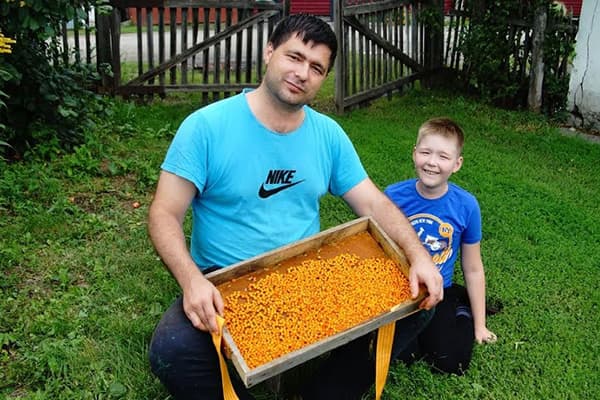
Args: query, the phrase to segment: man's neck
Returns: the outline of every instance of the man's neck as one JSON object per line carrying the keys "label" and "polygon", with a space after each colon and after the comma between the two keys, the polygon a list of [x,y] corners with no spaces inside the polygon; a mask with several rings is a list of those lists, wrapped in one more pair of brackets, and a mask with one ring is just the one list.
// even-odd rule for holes
{"label": "man's neck", "polygon": [[260,123],[270,130],[279,133],[288,133],[298,129],[304,120],[304,111],[302,107],[286,107],[271,96],[267,92],[262,86],[255,90],[246,94],[246,97],[251,111]]}

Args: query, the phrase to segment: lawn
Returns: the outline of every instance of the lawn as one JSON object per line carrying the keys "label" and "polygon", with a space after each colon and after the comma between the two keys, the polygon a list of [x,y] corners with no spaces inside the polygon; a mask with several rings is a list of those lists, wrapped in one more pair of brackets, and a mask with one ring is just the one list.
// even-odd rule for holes
{"label": "lawn", "polygon": [[[0,165],[0,399],[164,399],[168,396],[148,369],[147,348],[155,324],[179,291],[176,284],[157,257],[147,237],[146,218],[163,155],[180,121],[199,104],[198,96],[176,96],[146,106],[116,101],[109,106],[109,114],[89,135],[88,143],[69,155],[40,156],[45,149],[26,155],[26,162]],[[599,305],[600,301],[600,175],[596,171],[600,157],[600,145],[564,135],[540,116],[496,109],[452,93],[415,90],[389,100],[382,99],[365,108],[334,118],[346,129],[374,182],[381,187],[413,175],[410,153],[418,126],[432,116],[451,116],[466,130],[465,164],[453,180],[476,195],[482,208],[483,226],[482,252],[486,269],[489,299],[501,300],[505,308],[487,322],[500,339],[494,345],[476,346],[471,367],[465,377],[436,375],[420,362],[409,368],[399,365],[392,366],[383,399],[575,399],[600,397]],[[322,228],[331,227],[354,218],[349,209],[335,197],[322,199]],[[330,95],[317,100],[315,107],[330,111]],[[261,400],[275,399],[260,385],[255,392]]]}

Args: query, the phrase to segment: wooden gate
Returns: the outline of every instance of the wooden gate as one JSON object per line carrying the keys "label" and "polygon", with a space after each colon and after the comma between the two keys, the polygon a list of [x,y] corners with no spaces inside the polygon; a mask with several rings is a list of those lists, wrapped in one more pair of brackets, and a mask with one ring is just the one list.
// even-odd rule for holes
{"label": "wooden gate", "polygon": [[417,80],[425,78],[442,67],[443,31],[433,29],[432,19],[436,20],[439,26],[443,26],[442,2],[435,0],[424,1],[414,0],[336,0],[334,6],[334,23],[339,46],[335,72],[336,76],[336,107],[339,114],[350,108],[368,103],[372,100],[403,88]]}
{"label": "wooden gate", "polygon": [[[240,91],[247,87],[256,87],[262,78],[264,67],[262,60],[264,44],[278,21],[289,12],[289,1],[238,1],[146,0],[112,0],[113,10],[111,15],[98,22],[98,62],[111,65],[112,75],[110,79],[105,78],[105,86],[108,91],[123,96],[164,94],[175,91],[203,92],[203,102],[207,103]],[[121,32],[120,23],[124,12],[130,13],[135,26],[135,33]]]}

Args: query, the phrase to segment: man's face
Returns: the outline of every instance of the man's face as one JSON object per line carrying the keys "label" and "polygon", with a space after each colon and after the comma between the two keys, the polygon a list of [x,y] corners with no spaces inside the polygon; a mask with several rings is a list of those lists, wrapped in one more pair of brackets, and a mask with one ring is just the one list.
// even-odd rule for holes
{"label": "man's face", "polygon": [[331,51],[326,45],[309,42],[305,44],[293,33],[288,40],[274,49],[270,42],[267,46],[264,57],[267,67],[264,80],[267,89],[277,101],[287,108],[299,108],[313,100],[327,75]]}

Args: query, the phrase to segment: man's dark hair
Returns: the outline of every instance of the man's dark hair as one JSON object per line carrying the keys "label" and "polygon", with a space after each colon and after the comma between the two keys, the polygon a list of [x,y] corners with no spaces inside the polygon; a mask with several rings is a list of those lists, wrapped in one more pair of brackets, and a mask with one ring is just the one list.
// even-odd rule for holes
{"label": "man's dark hair", "polygon": [[294,34],[306,44],[311,41],[315,44],[321,44],[325,45],[331,50],[331,54],[329,62],[329,72],[333,67],[337,52],[337,40],[335,34],[329,25],[321,19],[312,15],[301,13],[288,16],[279,22],[270,36],[269,41],[272,45],[274,49],[286,41]]}

